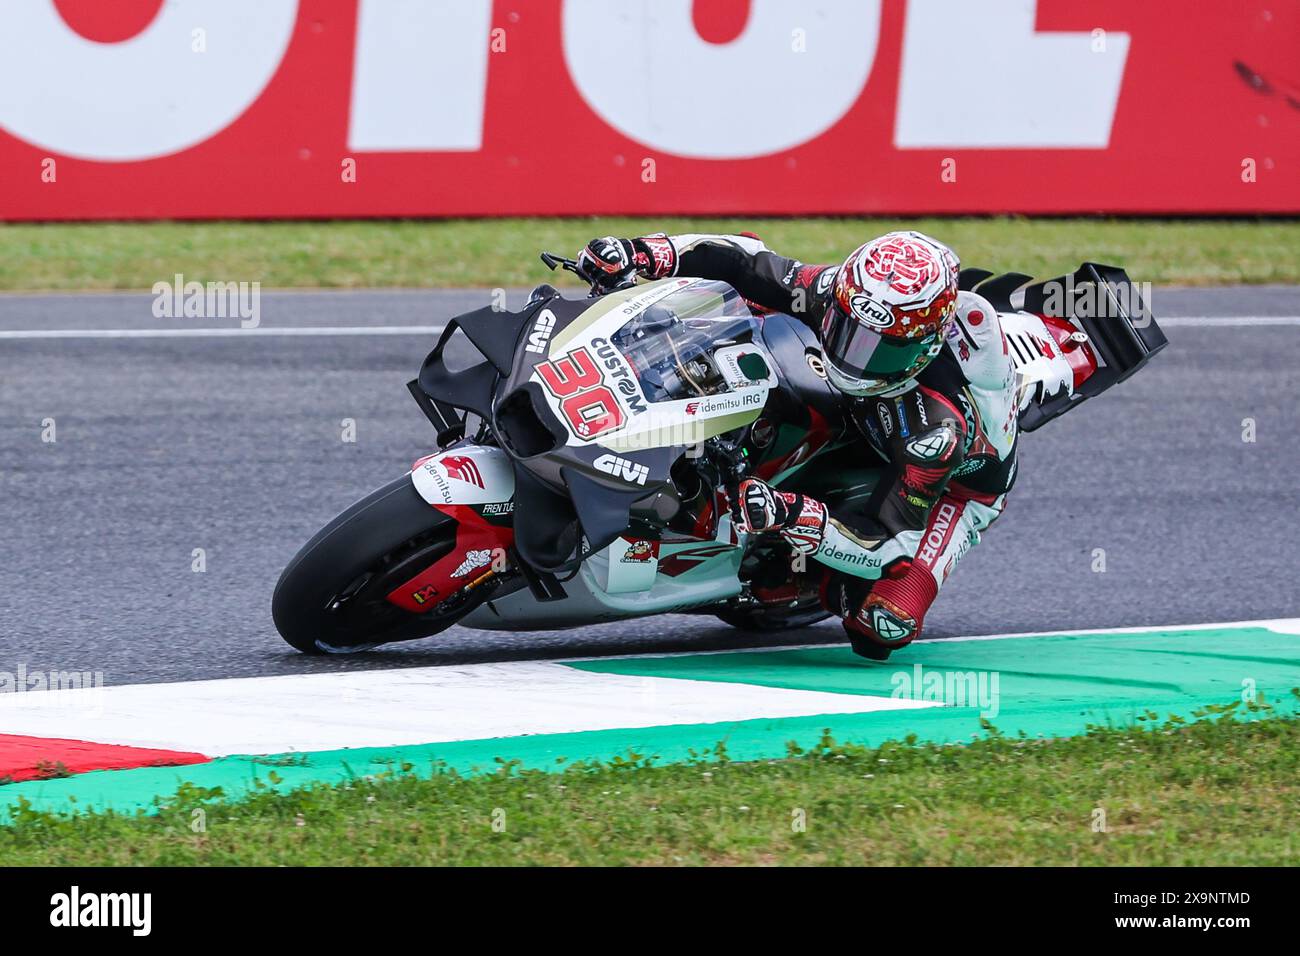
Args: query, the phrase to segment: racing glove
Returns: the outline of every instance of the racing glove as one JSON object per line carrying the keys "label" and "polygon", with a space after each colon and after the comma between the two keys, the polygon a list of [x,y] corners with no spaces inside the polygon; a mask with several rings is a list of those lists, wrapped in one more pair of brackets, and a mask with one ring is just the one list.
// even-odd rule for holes
{"label": "racing glove", "polygon": [[671,241],[664,233],[628,239],[609,236],[593,239],[577,256],[578,267],[584,277],[594,285],[607,290],[617,288],[630,283],[635,275],[650,279],[657,279],[672,274],[676,266],[676,253]]}
{"label": "racing glove", "polygon": [[748,533],[778,533],[798,554],[811,555],[818,550],[823,540],[828,514],[824,504],[804,495],[778,491],[759,479],[745,479],[738,487],[741,519],[739,530]]}
{"label": "racing glove", "polygon": [[577,266],[582,275],[595,286],[605,289],[614,289],[632,282],[636,269],[635,260],[636,252],[632,241],[609,236],[591,240],[577,256]]}

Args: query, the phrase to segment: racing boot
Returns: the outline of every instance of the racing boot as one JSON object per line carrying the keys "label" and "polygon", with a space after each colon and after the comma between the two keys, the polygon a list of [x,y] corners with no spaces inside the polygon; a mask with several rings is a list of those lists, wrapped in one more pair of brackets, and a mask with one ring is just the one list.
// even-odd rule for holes
{"label": "racing boot", "polygon": [[893,651],[910,643],[921,633],[926,612],[937,594],[937,587],[932,576],[925,569],[903,562],[884,577],[873,582],[834,572],[828,573],[824,586],[823,606],[840,616],[854,653],[868,659],[885,662]]}

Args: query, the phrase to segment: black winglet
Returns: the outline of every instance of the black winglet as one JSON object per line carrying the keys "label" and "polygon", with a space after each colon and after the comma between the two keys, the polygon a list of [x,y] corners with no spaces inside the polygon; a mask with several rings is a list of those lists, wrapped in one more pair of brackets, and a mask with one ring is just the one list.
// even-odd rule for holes
{"label": "black winglet", "polygon": [[528,309],[520,313],[495,310],[490,307],[485,307],[457,317],[455,321],[477,350],[503,375],[509,375],[513,368],[516,345],[523,327],[531,320],[534,309]]}
{"label": "black winglet", "polygon": [[997,311],[1012,311],[1014,308],[1010,300],[1011,295],[1021,287],[1033,280],[1032,276],[1014,272],[1009,272],[984,281],[977,286],[973,291],[987,299]]}
{"label": "black winglet", "polygon": [[976,268],[965,268],[960,271],[958,277],[958,286],[960,290],[967,291],[972,291],[979,282],[983,281],[993,275],[992,271]]}

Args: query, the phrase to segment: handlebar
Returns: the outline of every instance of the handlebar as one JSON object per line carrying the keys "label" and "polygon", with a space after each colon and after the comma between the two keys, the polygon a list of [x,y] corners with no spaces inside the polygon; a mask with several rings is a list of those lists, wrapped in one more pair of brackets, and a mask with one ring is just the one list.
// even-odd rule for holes
{"label": "handlebar", "polygon": [[572,272],[582,278],[587,279],[578,267],[576,260],[571,259],[543,251],[540,255],[541,260],[552,271],[559,267]]}
{"label": "handlebar", "polygon": [[704,445],[719,473],[734,523],[738,525],[742,522],[741,504],[739,498],[739,484],[748,471],[747,456],[739,441],[733,443],[724,441],[721,437],[716,436],[705,441]]}
{"label": "handlebar", "polygon": [[581,271],[576,260],[543,251],[540,255],[540,259],[547,267],[553,271],[558,267],[571,272],[590,284],[590,297],[596,297],[611,292],[631,287],[636,284],[634,276],[626,281],[614,286],[605,286],[593,280]]}

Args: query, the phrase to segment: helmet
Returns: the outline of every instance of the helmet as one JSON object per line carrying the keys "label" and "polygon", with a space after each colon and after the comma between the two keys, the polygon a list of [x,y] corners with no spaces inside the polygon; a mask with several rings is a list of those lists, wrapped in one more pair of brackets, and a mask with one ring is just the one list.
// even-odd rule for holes
{"label": "helmet", "polygon": [[857,396],[879,395],[904,388],[940,353],[957,304],[959,260],[949,247],[916,231],[891,232],[857,248],[838,270],[822,327],[821,340],[828,378],[840,391]]}

